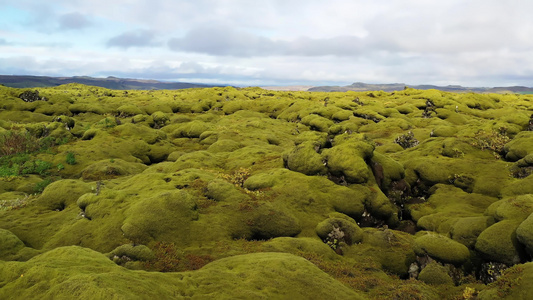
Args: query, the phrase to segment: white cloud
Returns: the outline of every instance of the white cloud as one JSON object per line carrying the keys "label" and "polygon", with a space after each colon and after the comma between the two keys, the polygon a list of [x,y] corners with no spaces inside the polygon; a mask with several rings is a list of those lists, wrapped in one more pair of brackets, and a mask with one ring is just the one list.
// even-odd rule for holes
{"label": "white cloud", "polygon": [[[0,16],[0,20],[9,20],[8,36],[0,34],[2,47],[0,72],[18,69],[37,74],[49,72],[83,75],[114,75],[119,74],[165,79],[194,78],[205,81],[250,83],[264,80],[271,84],[333,82],[347,84],[355,81],[386,82],[495,85],[516,84],[532,86],[533,64],[530,54],[533,49],[533,20],[529,15],[533,8],[533,2],[517,0],[428,1],[412,0],[369,1],[319,0],[298,1],[294,0],[250,1],[240,0],[124,0],[108,1],[62,0],[41,2],[37,5],[32,0],[3,0],[11,16]],[[16,58],[22,55],[34,63],[26,64]]]}

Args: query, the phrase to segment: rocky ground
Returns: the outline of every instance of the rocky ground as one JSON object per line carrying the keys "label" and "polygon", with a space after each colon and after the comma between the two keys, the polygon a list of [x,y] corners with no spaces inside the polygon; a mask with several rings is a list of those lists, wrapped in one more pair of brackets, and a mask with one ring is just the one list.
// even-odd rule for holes
{"label": "rocky ground", "polygon": [[74,84],[28,91],[0,86],[0,298],[112,298],[123,299],[156,297],[160,298],[423,299],[518,299],[533,295],[531,258],[533,247],[533,95],[461,93],[408,89],[396,92],[298,92],[226,88],[149,91],[119,91]]}

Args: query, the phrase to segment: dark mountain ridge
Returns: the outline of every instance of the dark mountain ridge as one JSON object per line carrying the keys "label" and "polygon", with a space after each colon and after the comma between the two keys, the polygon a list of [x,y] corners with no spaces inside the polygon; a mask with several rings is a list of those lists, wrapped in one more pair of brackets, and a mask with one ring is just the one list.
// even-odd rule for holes
{"label": "dark mountain ridge", "polygon": [[97,78],[86,76],[62,77],[37,76],[15,75],[0,75],[0,84],[10,87],[21,88],[46,87],[52,87],[72,83],[78,83],[88,85],[120,90],[125,90],[178,89],[214,87],[218,85],[213,85],[179,82],[166,82],[154,80],[133,79],[125,78],[119,78],[110,76],[106,78]]}

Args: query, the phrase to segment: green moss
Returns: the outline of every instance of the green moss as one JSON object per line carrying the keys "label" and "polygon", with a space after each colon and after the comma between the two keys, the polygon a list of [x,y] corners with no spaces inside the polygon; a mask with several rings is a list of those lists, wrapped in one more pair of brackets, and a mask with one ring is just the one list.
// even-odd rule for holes
{"label": "green moss", "polygon": [[317,142],[310,141],[306,141],[298,145],[290,152],[284,155],[284,161],[286,165],[290,170],[298,172],[308,175],[326,174],[324,173],[328,172],[322,157],[318,152],[320,148],[320,144],[317,144]]}
{"label": "green moss", "polygon": [[478,217],[466,217],[458,219],[453,225],[450,231],[450,237],[457,242],[461,243],[469,248],[474,248],[477,238],[484,230],[495,223],[494,218],[489,216],[480,216]]}
{"label": "green moss", "polygon": [[467,247],[462,244],[444,236],[436,234],[429,233],[427,234],[420,234],[415,240],[414,250],[418,256],[423,256],[427,255],[442,263],[448,263],[456,265],[460,265],[466,262],[470,257],[470,253]]}
{"label": "green moss", "polygon": [[367,182],[371,175],[371,172],[365,161],[365,153],[361,153],[359,145],[352,145],[345,143],[329,149],[325,149],[323,152],[324,159],[326,160],[326,166],[331,173],[339,177],[344,176],[345,180],[350,183],[363,183]]}
{"label": "green moss", "polygon": [[81,173],[81,177],[85,180],[95,181],[100,180],[104,180],[114,178],[121,176],[132,175],[140,173],[147,168],[144,164],[125,161],[121,159],[114,159],[112,160],[109,159],[96,162],[83,169]]}
{"label": "green moss", "polygon": [[193,138],[199,138],[201,134],[212,129],[212,126],[208,123],[207,123],[200,121],[196,120],[184,124],[179,126],[172,134],[173,137],[178,138],[182,137]]}
{"label": "green moss", "polygon": [[492,204],[487,210],[486,214],[493,216],[497,220],[513,220],[522,221],[526,219],[533,211],[533,195],[521,195],[519,196],[511,197],[503,199]]}
{"label": "green moss", "polygon": [[452,285],[453,281],[448,272],[447,268],[435,262],[432,262],[425,267],[420,273],[418,277],[418,280],[422,281],[428,284],[435,284],[439,285],[441,284]]}
{"label": "green moss", "polygon": [[151,260],[155,258],[154,254],[146,245],[140,245],[126,244],[120,246],[116,248],[108,254],[108,257],[120,265],[123,261],[124,262],[132,260],[137,261],[147,261]]}
{"label": "green moss", "polygon": [[220,139],[213,143],[208,147],[208,151],[211,152],[215,153],[222,152],[231,152],[236,150],[242,147],[240,143],[230,139]]}
{"label": "green moss", "polygon": [[415,261],[416,257],[413,251],[413,237],[406,233],[398,231],[387,229],[363,228],[363,238],[361,243],[344,249],[344,256],[358,260],[362,259],[366,260],[370,259],[374,259],[382,265],[383,269],[396,275],[404,277],[408,275],[409,266]]}
{"label": "green moss", "polygon": [[216,261],[195,272],[169,273],[161,273],[133,271],[119,267],[103,255],[88,249],[77,247],[67,247],[54,250],[39,256],[27,263],[12,263],[0,262],[1,268],[11,270],[1,275],[1,282],[5,283],[0,292],[2,298],[27,299],[38,294],[40,298],[48,299],[55,298],[68,298],[74,295],[79,299],[110,298],[135,298],[140,296],[154,298],[169,298],[182,297],[227,299],[232,298],[271,298],[275,297],[290,298],[300,297],[309,298],[317,297],[322,298],[334,295],[346,299],[365,299],[362,296],[344,286],[304,259],[290,254],[276,253],[261,253],[236,256]]}
{"label": "green moss", "polygon": [[530,214],[518,227],[516,230],[516,236],[519,242],[525,246],[530,256],[533,254],[533,214]]}
{"label": "green moss", "polygon": [[2,229],[0,227],[0,258],[4,260],[10,256],[14,255],[20,250],[25,247],[24,243],[14,234],[8,230]]}
{"label": "green moss", "polygon": [[44,190],[41,196],[38,198],[36,203],[48,209],[53,210],[62,210],[71,205],[75,204],[79,197],[84,194],[91,192],[91,185],[79,180],[75,180],[68,179],[64,180],[59,180],[48,185]]}
{"label": "green moss", "polygon": [[362,240],[363,236],[363,231],[357,224],[354,220],[346,216],[344,217],[331,217],[321,222],[317,225],[315,229],[318,236],[324,241],[328,239],[328,235],[336,228],[337,228],[344,233],[343,240],[346,244],[350,245],[358,243]]}
{"label": "green moss", "polygon": [[516,135],[509,143],[505,144],[504,151],[506,152],[505,157],[508,160],[512,161],[516,161],[525,157],[530,154],[533,148],[533,132],[524,131]]}
{"label": "green moss", "polygon": [[489,260],[506,264],[511,265],[519,263],[524,258],[523,246],[519,244],[516,235],[516,230],[520,223],[514,220],[503,220],[492,225],[486,229],[479,235],[474,248],[485,258]]}
{"label": "green moss", "polygon": [[308,126],[313,130],[315,130],[323,132],[328,132],[329,127],[333,125],[333,121],[315,114],[308,114],[310,115],[306,116],[301,120],[302,124],[304,124]]}
{"label": "green moss", "polygon": [[117,112],[118,116],[123,118],[128,117],[132,117],[138,115],[143,115],[143,111],[137,106],[132,104],[124,104],[126,105],[121,105],[121,106],[117,108]]}
{"label": "green moss", "polygon": [[[125,237],[136,243],[147,243],[153,240],[184,241],[189,235],[187,228],[191,226],[190,222],[198,218],[197,205],[195,199],[191,195],[184,191],[167,191],[149,198],[138,201],[132,205],[125,213],[126,218],[121,228],[124,233]],[[173,222],[167,222],[167,220],[172,218]]]}

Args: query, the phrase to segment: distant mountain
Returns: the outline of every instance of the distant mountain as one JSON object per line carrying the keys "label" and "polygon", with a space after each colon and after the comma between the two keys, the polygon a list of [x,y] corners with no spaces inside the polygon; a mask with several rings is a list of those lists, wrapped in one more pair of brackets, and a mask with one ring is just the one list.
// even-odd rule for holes
{"label": "distant mountain", "polygon": [[52,87],[70,83],[78,83],[87,85],[96,86],[112,89],[121,90],[139,90],[162,89],[177,89],[198,88],[213,87],[216,85],[210,85],[179,82],[165,82],[153,80],[131,79],[112,77],[112,76],[105,78],[97,78],[85,76],[63,77],[31,76],[0,75],[0,84],[11,87],[22,88],[45,87]]}
{"label": "distant mountain", "polygon": [[505,87],[494,87],[490,88],[486,87],[463,87],[459,85],[438,86],[434,85],[407,85],[402,83],[384,84],[369,84],[357,82],[347,86],[320,86],[309,88],[308,91],[315,91],[330,92],[337,91],[341,92],[350,91],[376,91],[380,90],[388,92],[398,91],[402,90],[406,87],[423,90],[434,89],[450,92],[466,92],[489,93],[533,93],[533,88],[519,86]]}

